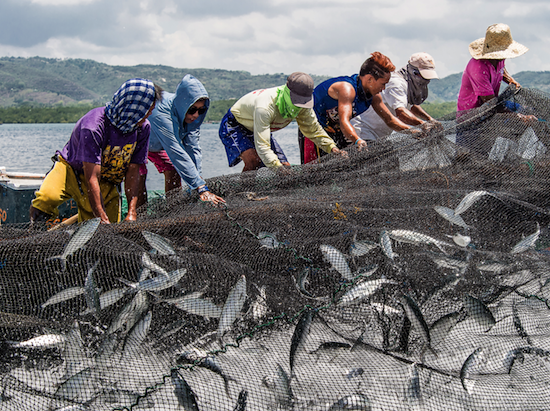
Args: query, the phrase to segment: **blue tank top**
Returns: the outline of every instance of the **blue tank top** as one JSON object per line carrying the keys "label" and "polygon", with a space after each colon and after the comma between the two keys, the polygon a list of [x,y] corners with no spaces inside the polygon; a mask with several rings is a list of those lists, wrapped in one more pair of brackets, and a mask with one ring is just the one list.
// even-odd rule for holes
{"label": "blue tank top", "polygon": [[342,76],[326,80],[317,86],[314,90],[314,110],[317,116],[319,122],[329,135],[340,131],[340,121],[338,113],[338,100],[334,99],[328,95],[328,90],[332,84],[339,82],[347,82],[354,87],[356,95],[352,105],[352,118],[358,116],[370,107],[372,101],[372,97],[369,93],[368,96],[362,87],[358,73],[351,76]]}

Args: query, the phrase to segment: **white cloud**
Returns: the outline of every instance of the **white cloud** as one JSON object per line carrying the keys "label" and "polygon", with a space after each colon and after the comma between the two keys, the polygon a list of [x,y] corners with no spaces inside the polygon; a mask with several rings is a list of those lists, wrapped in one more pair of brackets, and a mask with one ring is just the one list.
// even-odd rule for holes
{"label": "white cloud", "polygon": [[[550,70],[550,56],[547,52],[550,35],[547,22],[550,16],[550,5],[539,1],[502,1],[497,9],[492,3],[475,0],[425,0],[421,3],[413,3],[403,0],[342,0],[337,2],[326,0],[271,0],[263,2],[248,0],[76,0],[4,0],[0,6],[0,55],[89,58],[109,64],[131,65],[138,64],[161,64],[184,68],[216,68],[248,71],[254,74],[289,72],[298,70],[325,75],[354,74],[372,51],[379,51],[389,56],[397,67],[403,66],[411,54],[418,51],[426,51],[434,57],[441,77],[462,71],[470,58],[467,44],[484,35],[486,27],[497,22],[504,22],[511,27],[514,38],[531,49],[526,55],[506,62],[511,73],[526,70]],[[24,27],[15,34],[14,30],[20,23]]]}
{"label": "white cloud", "polygon": [[31,0],[31,3],[43,6],[74,6],[90,4],[95,2],[98,0]]}

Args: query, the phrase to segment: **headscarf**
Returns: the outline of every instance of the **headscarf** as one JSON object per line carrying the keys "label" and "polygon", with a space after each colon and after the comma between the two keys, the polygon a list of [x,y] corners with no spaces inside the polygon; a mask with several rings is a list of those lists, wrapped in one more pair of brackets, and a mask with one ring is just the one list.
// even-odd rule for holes
{"label": "headscarf", "polygon": [[280,86],[277,90],[276,104],[279,111],[281,115],[285,118],[295,118],[300,112],[301,108],[293,105],[290,96],[290,90],[285,84],[284,86]]}
{"label": "headscarf", "polygon": [[155,91],[153,82],[145,79],[135,78],[125,82],[114,95],[111,102],[106,104],[105,113],[108,118],[115,127],[125,133],[129,133],[134,131],[139,123],[145,116],[155,101]]}
{"label": "headscarf", "polygon": [[420,105],[427,99],[428,95],[428,85],[431,80],[424,79],[421,75],[418,69],[409,63],[404,67],[395,73],[407,81],[408,89],[407,95],[408,99],[408,103],[412,105]]}

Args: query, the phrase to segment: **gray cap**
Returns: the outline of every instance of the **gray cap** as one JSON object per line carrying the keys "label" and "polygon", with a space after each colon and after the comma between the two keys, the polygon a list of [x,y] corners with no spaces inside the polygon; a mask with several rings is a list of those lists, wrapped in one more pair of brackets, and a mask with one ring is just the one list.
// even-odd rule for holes
{"label": "gray cap", "polygon": [[293,72],[287,79],[287,84],[286,84],[290,91],[290,96],[293,106],[305,108],[312,108],[314,104],[313,98],[314,82],[312,78],[308,74],[301,72]]}

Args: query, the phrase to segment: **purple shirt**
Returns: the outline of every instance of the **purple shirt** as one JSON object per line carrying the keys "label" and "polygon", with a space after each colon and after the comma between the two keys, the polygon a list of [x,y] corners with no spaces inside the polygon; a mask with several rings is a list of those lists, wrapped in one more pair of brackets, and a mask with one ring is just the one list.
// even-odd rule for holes
{"label": "purple shirt", "polygon": [[479,99],[480,96],[489,96],[491,95],[498,96],[501,82],[502,83],[505,64],[504,60],[499,61],[496,69],[489,60],[483,59],[476,60],[472,58],[466,67],[462,76],[462,80],[457,103],[457,110],[461,111],[479,107],[482,105]]}
{"label": "purple shirt", "polygon": [[105,107],[100,107],[91,110],[80,119],[76,124],[69,140],[61,151],[57,151],[74,169],[78,173],[83,172],[83,162],[101,164],[101,178],[116,184],[122,182],[130,163],[142,164],[146,162],[150,131],[150,124],[148,120],[134,132],[125,134],[115,127],[111,123],[105,115]]}

